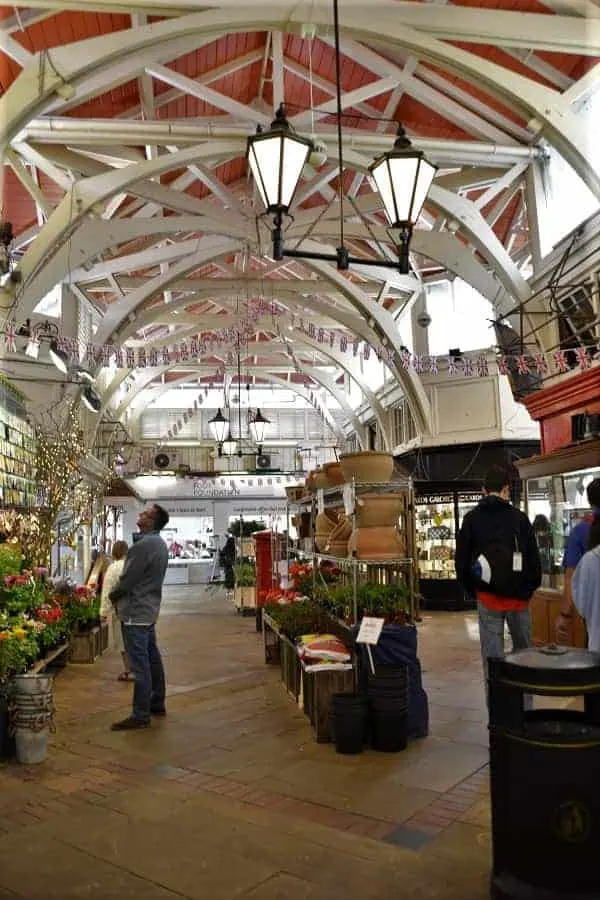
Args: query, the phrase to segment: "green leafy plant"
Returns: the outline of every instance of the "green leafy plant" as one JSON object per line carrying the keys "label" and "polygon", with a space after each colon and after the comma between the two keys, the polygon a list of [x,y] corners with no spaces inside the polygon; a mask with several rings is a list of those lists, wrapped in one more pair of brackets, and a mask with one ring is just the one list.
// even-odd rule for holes
{"label": "green leafy plant", "polygon": [[20,551],[8,542],[0,546],[0,584],[4,583],[4,577],[18,574],[21,566]]}
{"label": "green leafy plant", "polygon": [[236,519],[229,527],[229,533],[235,537],[248,537],[258,531],[262,531],[266,528],[263,522],[256,520],[245,520]]}
{"label": "green leafy plant", "polygon": [[235,581],[236,587],[250,587],[256,585],[256,566],[252,563],[247,562],[237,563],[234,569]]}
{"label": "green leafy plant", "polygon": [[274,620],[280,631],[293,641],[300,636],[304,634],[328,632],[328,623],[325,611],[316,604],[308,601],[303,601],[283,605],[271,604],[264,607],[266,613]]}

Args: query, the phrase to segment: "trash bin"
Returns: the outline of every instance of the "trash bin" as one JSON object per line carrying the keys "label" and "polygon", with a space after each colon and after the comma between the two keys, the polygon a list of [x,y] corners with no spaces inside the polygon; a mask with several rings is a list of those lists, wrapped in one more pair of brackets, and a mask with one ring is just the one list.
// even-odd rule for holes
{"label": "trash bin", "polygon": [[[491,894],[497,900],[597,900],[600,896],[600,867],[597,862],[600,843],[600,653],[558,647],[520,650],[501,660],[489,660],[490,759],[493,859]],[[542,695],[564,699],[555,708],[529,710],[524,695]],[[583,711],[565,708],[564,697],[583,696]]]}

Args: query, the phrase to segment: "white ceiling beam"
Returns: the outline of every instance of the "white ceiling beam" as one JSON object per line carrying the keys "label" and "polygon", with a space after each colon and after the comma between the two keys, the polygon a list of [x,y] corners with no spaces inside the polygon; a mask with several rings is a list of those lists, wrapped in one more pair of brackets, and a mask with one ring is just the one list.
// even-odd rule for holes
{"label": "white ceiling beam", "polygon": [[14,39],[5,26],[0,29],[0,50],[20,66],[24,68],[31,62],[33,55],[15,39]]}
{"label": "white ceiling beam", "polygon": [[[348,92],[342,93],[341,98],[342,109],[347,109],[394,89],[398,83],[398,78],[389,76],[379,79]],[[308,110],[291,117],[288,121],[298,130],[308,127],[314,119],[314,122],[337,111],[337,100],[335,97],[330,100],[320,104],[313,110]],[[376,116],[375,109],[371,115]]]}
{"label": "white ceiling beam", "polygon": [[[344,55],[382,77],[396,77],[396,83],[403,85],[405,91],[417,100],[468,132],[486,140],[496,141],[511,144],[512,138],[487,120],[465,108],[462,104],[455,101],[429,85],[408,74],[404,75],[404,70],[369,48],[359,42],[343,38],[341,44]],[[330,38],[322,38],[327,43],[333,45]]]}
{"label": "white ceiling beam", "polygon": [[[9,165],[18,179],[34,201],[37,207],[43,214],[46,219],[52,212],[52,207],[40,188],[19,157],[13,150],[8,150],[6,157]],[[37,223],[43,225],[43,221]]]}
{"label": "white ceiling beam", "polygon": [[[203,183],[211,192],[216,197],[221,200],[226,208],[234,211],[246,219],[250,218],[251,210],[243,205],[231,189],[220,180],[217,175],[206,166],[199,163],[193,163],[188,166],[188,170],[195,178]],[[178,152],[179,148],[174,145],[167,145],[168,152]]]}
{"label": "white ceiling beam", "polygon": [[[209,84],[227,77],[260,60],[262,56],[262,51],[258,49],[235,58],[222,65],[203,73],[200,77],[194,80],[201,84]],[[154,101],[155,110],[160,108],[184,96],[185,92],[176,88],[172,88],[155,96]],[[141,114],[141,106],[137,104],[118,114],[115,118],[135,118]]]}
{"label": "white ceiling beam", "polygon": [[299,206],[315,193],[322,191],[325,186],[340,173],[339,165],[326,165],[325,167],[318,170],[313,178],[308,181],[303,183],[297,191],[294,200],[294,205]]}
{"label": "white ceiling beam", "polygon": [[272,67],[273,110],[275,112],[284,101],[284,68],[283,45],[283,36],[281,31],[272,31],[271,35]]}
{"label": "white ceiling beam", "polygon": [[155,78],[205,102],[234,116],[239,120],[250,122],[254,124],[258,123],[267,127],[270,123],[269,117],[207,86],[164,66],[155,64],[146,67],[146,72]]}
{"label": "white ceiling beam", "polygon": [[[198,144],[207,141],[224,140],[240,155],[244,154],[247,137],[251,132],[246,126],[177,122],[156,121],[143,123],[137,120],[77,119],[69,117],[45,117],[31,120],[22,130],[22,136],[28,140],[72,146],[80,145],[114,146],[115,142],[137,144],[148,142],[183,145]],[[410,139],[416,148],[424,151],[433,161],[464,165],[478,164],[504,166],[525,158],[532,160],[543,154],[536,147],[526,147],[510,144],[505,140],[499,143],[451,139],[435,139],[414,137]],[[353,148],[378,153],[390,148],[393,136],[362,129],[344,128],[343,143],[345,149]],[[316,127],[317,136],[329,147],[337,146],[337,136],[332,129]]]}
{"label": "white ceiling beam", "polygon": [[56,166],[42,153],[35,147],[25,142],[13,144],[13,150],[23,159],[30,164],[34,165],[43,172],[63,190],[68,191],[72,188],[74,181],[73,177]]}
{"label": "white ceiling beam", "polygon": [[546,61],[537,56],[533,50],[529,50],[517,48],[503,47],[503,51],[517,60],[525,66],[540,75],[549,82],[562,90],[566,90],[573,82],[573,79]]}
{"label": "white ceiling beam", "polygon": [[502,192],[513,186],[515,182],[520,181],[527,168],[525,164],[518,164],[514,166],[477,198],[473,201],[477,209],[481,210]]}

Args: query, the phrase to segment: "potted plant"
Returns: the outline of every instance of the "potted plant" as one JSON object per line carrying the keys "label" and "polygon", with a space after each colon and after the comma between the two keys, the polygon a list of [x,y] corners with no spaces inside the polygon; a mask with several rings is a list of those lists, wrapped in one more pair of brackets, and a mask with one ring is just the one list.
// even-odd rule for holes
{"label": "potted plant", "polygon": [[254,563],[248,562],[239,562],[234,568],[235,583],[234,598],[234,602],[239,611],[243,612],[245,609],[256,610],[256,567]]}

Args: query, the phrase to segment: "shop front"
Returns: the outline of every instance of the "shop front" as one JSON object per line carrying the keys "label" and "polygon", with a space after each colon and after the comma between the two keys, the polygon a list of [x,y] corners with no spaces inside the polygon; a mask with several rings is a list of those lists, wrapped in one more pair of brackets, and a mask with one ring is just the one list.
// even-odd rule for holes
{"label": "shop front", "polygon": [[[296,480],[291,476],[217,476],[213,478],[192,479],[169,476],[140,476],[127,480],[130,487],[141,501],[123,516],[124,539],[131,543],[137,513],[144,503],[159,503],[169,514],[170,520],[163,534],[169,548],[169,565],[165,584],[209,583],[218,570],[218,553],[230,529],[243,531],[243,523],[251,520],[261,522],[265,529],[280,531],[285,530],[286,512],[285,486]],[[240,544],[238,553],[248,556],[252,554]]]}
{"label": "shop front", "polygon": [[[600,476],[600,439],[593,430],[585,428],[585,420],[600,413],[600,368],[594,368],[533,394],[524,401],[532,417],[541,423],[542,453],[516,463],[524,483],[526,511],[534,526],[542,560],[543,584],[532,600],[533,639],[536,644],[552,643],[556,639],[555,624],[562,602],[564,587],[563,555],[572,526],[591,515],[585,489],[589,482]],[[570,644],[580,647],[586,646],[585,626],[576,612],[571,622]]]}
{"label": "shop front", "polygon": [[[456,580],[454,562],[456,539],[464,517],[480,500],[486,471],[494,464],[511,469],[517,459],[539,452],[539,441],[498,441],[481,444],[468,444],[422,449],[402,455],[396,459],[415,479],[415,528],[420,590],[423,608],[460,609],[474,605],[474,600],[466,595]],[[521,504],[520,483],[515,469],[513,489],[513,503]]]}

